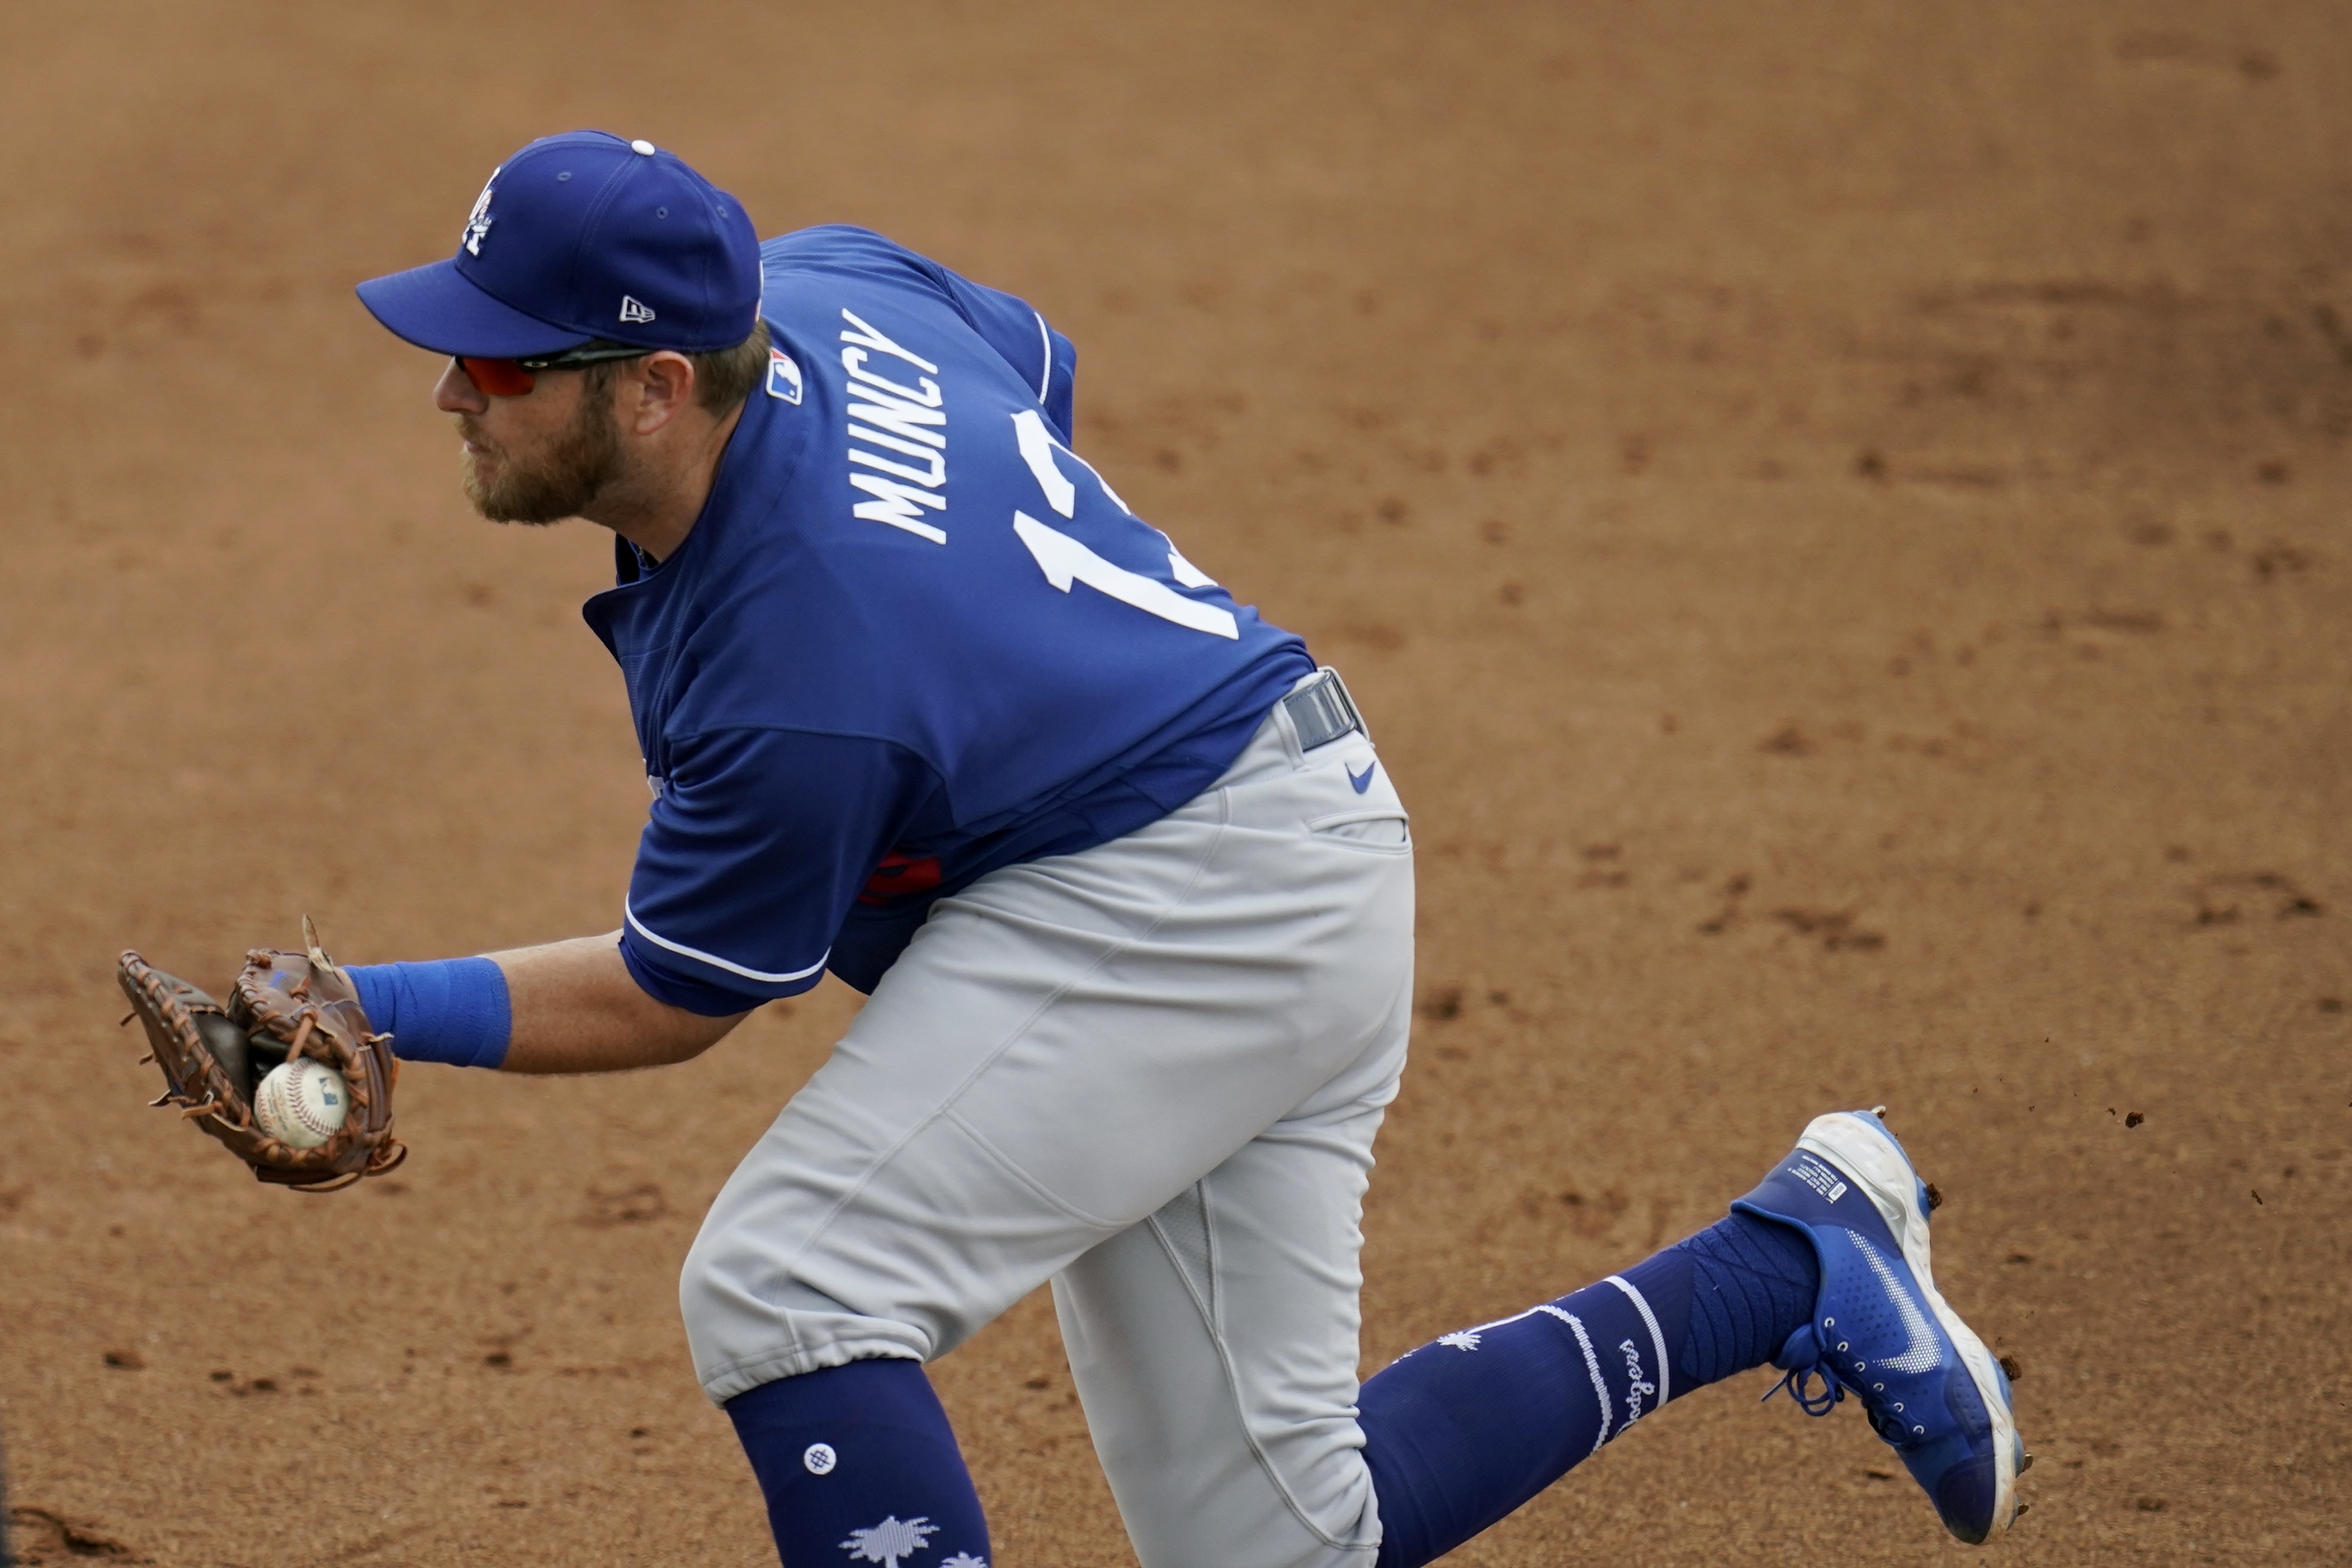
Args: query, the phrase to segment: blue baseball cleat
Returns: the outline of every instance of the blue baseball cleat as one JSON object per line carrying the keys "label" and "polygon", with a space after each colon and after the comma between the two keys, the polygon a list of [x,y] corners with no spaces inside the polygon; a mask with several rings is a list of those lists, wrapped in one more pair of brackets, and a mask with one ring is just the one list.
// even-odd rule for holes
{"label": "blue baseball cleat", "polygon": [[[1802,1228],[1813,1241],[1822,1273],[1812,1321],[1791,1336],[1772,1363],[1789,1373],[1781,1384],[1811,1415],[1824,1415],[1849,1392],[1859,1400],[1877,1433],[1896,1450],[1954,1536],[1979,1544],[2024,1510],[2016,1499],[2016,1478],[2030,1462],[2016,1430],[2009,1381],[2000,1364],[1937,1290],[1929,1266],[1929,1194],[1900,1144],[1874,1113],[1852,1110],[1819,1116],[1807,1128],[1791,1154],[1733,1209]],[[1809,1395],[1806,1385],[1817,1374],[1823,1386]]]}

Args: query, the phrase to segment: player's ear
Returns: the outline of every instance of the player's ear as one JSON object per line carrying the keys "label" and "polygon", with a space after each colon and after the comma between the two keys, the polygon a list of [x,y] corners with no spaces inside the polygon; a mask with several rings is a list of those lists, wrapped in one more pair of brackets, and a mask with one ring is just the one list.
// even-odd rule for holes
{"label": "player's ear", "polygon": [[693,363],[685,355],[669,351],[659,351],[634,363],[627,383],[633,395],[625,398],[621,416],[637,435],[652,435],[694,404],[696,377]]}

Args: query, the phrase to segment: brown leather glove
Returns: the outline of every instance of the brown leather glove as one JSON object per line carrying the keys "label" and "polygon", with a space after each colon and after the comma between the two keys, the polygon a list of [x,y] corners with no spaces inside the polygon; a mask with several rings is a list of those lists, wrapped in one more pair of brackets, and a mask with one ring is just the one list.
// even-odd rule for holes
{"label": "brown leather glove", "polygon": [[[151,966],[133,950],[120,955],[118,978],[145,1031],[167,1087],[154,1105],[172,1105],[247,1163],[258,1179],[318,1193],[391,1171],[406,1156],[404,1146],[392,1136],[392,1092],[398,1072],[386,1036],[373,1034],[348,976],[319,948],[314,927],[304,918],[305,952],[251,950],[226,1007],[194,985]],[[263,1131],[256,1120],[253,1102],[259,1080],[279,1063],[306,1056],[334,1068],[348,1083],[351,1102],[341,1125],[318,1148],[298,1149]]]}

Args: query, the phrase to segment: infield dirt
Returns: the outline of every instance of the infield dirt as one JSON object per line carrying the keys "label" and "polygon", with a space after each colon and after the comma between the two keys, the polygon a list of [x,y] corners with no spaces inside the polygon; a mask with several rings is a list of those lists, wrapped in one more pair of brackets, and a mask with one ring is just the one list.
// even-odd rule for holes
{"label": "infield dirt", "polygon": [[[744,199],[762,232],[850,219],[1034,300],[1079,344],[1078,446],[1193,558],[1347,672],[1416,820],[1424,907],[1414,1063],[1382,1141],[1368,1218],[1366,1369],[1439,1332],[1566,1292],[1717,1216],[1821,1109],[1880,1103],[1949,1201],[1936,1223],[1946,1293],[2018,1365],[2032,1511],[1987,1562],[2314,1563],[2352,1560],[2352,1350],[2344,1296],[2352,1192],[2352,29],[2340,5],[1038,5],[92,4],[14,12],[5,55],[0,605],[0,1408],[17,1550],[31,1563],[534,1565],[772,1563],[756,1488],[685,1361],[673,1278],[707,1200],[856,1005],[831,982],[684,1068],[599,1081],[517,1081],[425,1067],[403,1083],[405,1171],[318,1202],[267,1189],[159,1110],[110,979],[121,946],[207,983],[312,914],[345,959],[444,956],[612,928],[646,798],[619,679],[574,609],[610,571],[601,531],[493,528],[465,509],[428,359],[377,330],[350,294],[358,279],[445,255],[489,168],[530,136],[587,124],[671,146]],[[1928,1562],[1958,1553],[1856,1411],[1807,1422],[1755,1373],[1675,1405],[1455,1559],[1472,1564]],[[1041,1298],[936,1366],[1009,1566],[1130,1562]]]}

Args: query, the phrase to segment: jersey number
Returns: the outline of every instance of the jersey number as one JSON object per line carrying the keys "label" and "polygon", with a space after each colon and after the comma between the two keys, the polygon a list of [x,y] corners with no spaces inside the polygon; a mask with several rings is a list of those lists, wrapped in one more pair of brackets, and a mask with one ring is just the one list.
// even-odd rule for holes
{"label": "jersey number", "polygon": [[[1158,578],[1133,572],[1102,557],[1077,539],[1016,510],[1013,527],[1053,587],[1068,594],[1076,583],[1174,624],[1237,641],[1238,623],[1230,610],[1185,596]],[[1013,416],[1020,451],[1051,508],[1065,519],[1075,517],[1076,488],[1055,461],[1055,442],[1036,411],[1025,409]],[[1190,563],[1171,545],[1168,550],[1171,575],[1188,587],[1214,586],[1213,581]],[[1134,515],[1085,460],[1071,453],[1122,512]]]}

